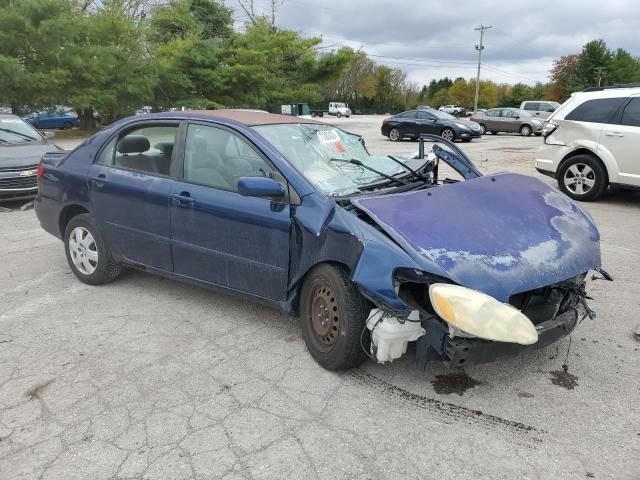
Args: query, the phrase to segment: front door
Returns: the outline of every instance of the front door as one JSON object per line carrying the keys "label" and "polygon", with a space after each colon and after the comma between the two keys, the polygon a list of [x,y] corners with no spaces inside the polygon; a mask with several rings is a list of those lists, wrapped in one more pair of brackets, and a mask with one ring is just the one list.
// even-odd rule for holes
{"label": "front door", "polygon": [[172,270],[169,236],[169,197],[173,181],[170,177],[173,147],[178,125],[166,124],[147,124],[143,127],[133,128],[112,139],[103,150],[89,171],[88,186],[95,217],[101,229],[115,250],[131,262],[167,271]]}
{"label": "front door", "polygon": [[277,172],[258,149],[238,133],[225,128],[193,123],[187,127],[183,159],[182,178],[177,181],[171,191],[171,242],[175,272],[184,276],[275,300],[285,300],[287,292],[291,219],[289,204],[276,202],[269,199],[242,196],[237,191],[237,184],[240,177],[257,176],[278,176]]}

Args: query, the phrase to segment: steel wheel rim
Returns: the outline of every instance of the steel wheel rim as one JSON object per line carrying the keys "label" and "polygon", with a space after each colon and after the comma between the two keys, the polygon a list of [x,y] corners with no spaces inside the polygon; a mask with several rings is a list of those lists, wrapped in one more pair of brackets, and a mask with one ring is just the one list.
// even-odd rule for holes
{"label": "steel wheel rim", "polygon": [[446,140],[452,141],[454,137],[454,132],[448,129],[447,129],[442,132],[442,138]]}
{"label": "steel wheel rim", "polygon": [[585,195],[591,191],[594,188],[596,179],[594,170],[589,166],[583,163],[577,163],[570,166],[565,172],[563,181],[566,188],[571,192],[577,195]]}
{"label": "steel wheel rim", "polygon": [[69,238],[68,247],[71,259],[76,269],[85,275],[92,275],[97,269],[99,257],[98,256],[97,245],[93,236],[89,230],[83,227],[77,227],[72,230]]}
{"label": "steel wheel rim", "polygon": [[391,140],[396,141],[394,140],[398,140],[399,136],[399,131],[396,129],[392,129],[390,132],[389,136]]}
{"label": "steel wheel rim", "polygon": [[309,315],[310,315],[311,329],[316,347],[319,351],[326,352],[332,350],[336,343],[338,338],[339,326],[339,314],[340,314],[335,296],[330,287],[326,284],[321,284],[316,287],[312,296]]}

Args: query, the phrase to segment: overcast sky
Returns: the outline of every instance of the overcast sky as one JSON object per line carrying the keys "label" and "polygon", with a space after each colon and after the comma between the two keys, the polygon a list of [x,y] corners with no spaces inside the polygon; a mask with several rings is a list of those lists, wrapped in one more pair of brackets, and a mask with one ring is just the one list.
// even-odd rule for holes
{"label": "overcast sky", "polygon": [[[546,81],[552,60],[566,54],[579,52],[583,44],[592,39],[603,38],[610,48],[623,47],[636,56],[640,56],[640,0],[558,0],[552,1],[492,0],[408,0],[397,2],[377,0],[285,0],[278,13],[278,25],[306,34],[323,36],[323,45],[339,44],[364,49],[374,61],[405,69],[411,80],[421,84],[446,76],[472,78],[476,73],[477,52],[474,48],[479,41],[479,32],[473,30],[482,24],[494,27],[485,33],[482,78],[507,83]],[[265,11],[271,0],[256,0],[256,5]],[[241,11],[235,7],[234,18],[242,18]],[[233,7],[236,0],[226,0]]]}

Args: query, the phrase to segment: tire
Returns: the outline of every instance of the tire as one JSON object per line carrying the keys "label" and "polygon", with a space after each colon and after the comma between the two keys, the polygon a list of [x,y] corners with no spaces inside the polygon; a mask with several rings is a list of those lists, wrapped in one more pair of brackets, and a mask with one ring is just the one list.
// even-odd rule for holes
{"label": "tire", "polygon": [[543,134],[541,132],[537,132],[538,133],[534,133],[536,134],[534,135],[539,137]]}
{"label": "tire", "polygon": [[585,154],[581,154],[570,158],[562,163],[557,175],[558,183],[560,190],[574,200],[583,201],[592,201],[602,196],[608,185],[608,178],[606,170],[600,160],[590,155]]}
{"label": "tire", "polygon": [[451,141],[455,141],[456,136],[454,130],[448,127],[447,127],[442,130],[440,135],[443,139]]}
{"label": "tire", "polygon": [[530,136],[532,133],[532,128],[528,125],[522,125],[519,131],[521,136]]}
{"label": "tire", "polygon": [[361,365],[368,357],[364,350],[370,348],[370,334],[365,324],[372,306],[360,293],[350,279],[346,268],[327,264],[320,264],[307,275],[302,288],[300,300],[300,316],[305,343],[312,357],[323,367],[329,370],[347,370]]}
{"label": "tire", "polygon": [[88,214],[81,214],[74,217],[69,221],[65,230],[64,241],[66,257],[71,269],[78,279],[84,283],[92,285],[99,285],[111,282],[117,278],[121,271],[121,265],[114,260],[110,247],[97,227],[93,218]]}
{"label": "tire", "polygon": [[462,142],[467,143],[472,141],[472,139],[470,138],[466,139],[462,139]]}
{"label": "tire", "polygon": [[487,133],[487,130],[485,125],[481,123],[480,122],[481,134],[483,135]]}
{"label": "tire", "polygon": [[493,135],[497,135],[500,133],[497,131],[491,131],[490,133]]}
{"label": "tire", "polygon": [[341,112],[337,112],[337,118],[341,118],[342,116]]}
{"label": "tire", "polygon": [[398,128],[392,128],[389,132],[388,136],[391,141],[397,141],[401,140],[402,137],[400,132]]}
{"label": "tire", "polygon": [[72,129],[73,127],[72,123],[70,122],[64,122],[63,125],[63,129],[68,130]]}

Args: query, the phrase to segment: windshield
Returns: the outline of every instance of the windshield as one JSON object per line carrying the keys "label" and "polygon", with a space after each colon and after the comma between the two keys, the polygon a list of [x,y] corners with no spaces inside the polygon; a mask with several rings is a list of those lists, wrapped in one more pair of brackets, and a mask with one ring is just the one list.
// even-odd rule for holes
{"label": "windshield", "polygon": [[385,156],[369,155],[359,137],[328,125],[308,124],[279,124],[253,127],[276,148],[302,175],[320,191],[328,196],[343,196],[357,193],[362,187],[384,179],[383,176],[364,167],[341,161],[355,159],[360,161],[365,165],[387,175],[397,175],[405,170],[394,161]]}
{"label": "windshield", "polygon": [[439,119],[448,120],[456,120],[458,119],[454,116],[445,112],[437,110],[429,110],[430,114],[431,113]]}
{"label": "windshield", "polygon": [[23,143],[33,141],[38,141],[42,139],[41,135],[32,127],[21,119],[17,117],[0,117],[0,144],[10,144]]}

